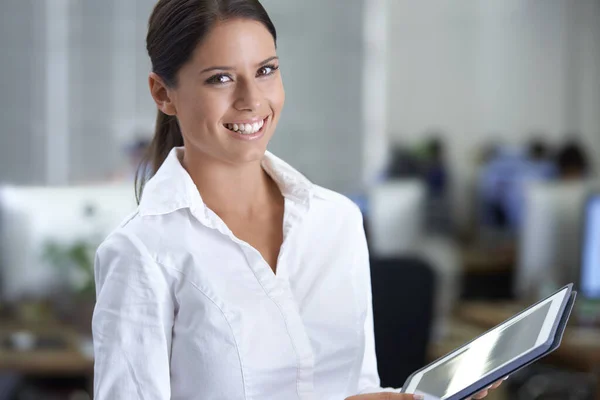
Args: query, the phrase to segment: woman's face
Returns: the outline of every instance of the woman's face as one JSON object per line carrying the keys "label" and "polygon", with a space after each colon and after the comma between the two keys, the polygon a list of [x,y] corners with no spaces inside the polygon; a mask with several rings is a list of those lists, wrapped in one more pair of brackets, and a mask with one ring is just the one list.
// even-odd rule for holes
{"label": "woman's face", "polygon": [[179,121],[186,148],[195,154],[200,152],[202,157],[208,157],[229,163],[239,163],[260,160],[275,129],[284,103],[285,96],[273,37],[263,24],[252,20],[236,19],[217,23],[196,49],[191,60],[178,73],[176,87],[165,89],[173,110]]}

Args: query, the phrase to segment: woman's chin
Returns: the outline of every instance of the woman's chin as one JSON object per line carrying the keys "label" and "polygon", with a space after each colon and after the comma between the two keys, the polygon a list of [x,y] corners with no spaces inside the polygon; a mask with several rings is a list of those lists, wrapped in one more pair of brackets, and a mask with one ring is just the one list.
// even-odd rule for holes
{"label": "woman's chin", "polygon": [[244,163],[262,160],[267,149],[267,146],[269,142],[269,138],[265,135],[258,140],[247,141],[243,141],[235,139],[229,141],[230,146],[226,150],[231,160]]}
{"label": "woman's chin", "polygon": [[250,163],[262,160],[266,151],[266,146],[253,146],[253,149],[244,149],[246,150],[235,155],[238,162],[243,163]]}

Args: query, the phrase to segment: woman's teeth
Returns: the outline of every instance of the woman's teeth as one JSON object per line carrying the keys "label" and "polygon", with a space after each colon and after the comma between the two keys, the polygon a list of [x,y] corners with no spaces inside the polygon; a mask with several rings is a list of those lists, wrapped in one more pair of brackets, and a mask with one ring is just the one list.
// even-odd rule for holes
{"label": "woman's teeth", "polygon": [[239,133],[248,135],[253,134],[257,132],[262,128],[264,124],[264,120],[250,124],[249,123],[243,124],[225,124],[226,128],[235,132],[239,132]]}

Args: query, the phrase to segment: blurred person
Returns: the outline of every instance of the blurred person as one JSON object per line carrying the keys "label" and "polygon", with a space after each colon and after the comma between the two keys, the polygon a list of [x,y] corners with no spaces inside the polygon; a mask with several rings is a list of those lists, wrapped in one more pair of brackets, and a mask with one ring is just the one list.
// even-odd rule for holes
{"label": "blurred person", "polygon": [[417,156],[408,149],[400,145],[394,145],[391,151],[390,159],[383,177],[382,176],[382,181],[393,179],[414,178],[421,178],[422,174],[422,167]]}
{"label": "blurred person", "polygon": [[127,149],[129,163],[128,178],[134,180],[137,175],[140,175],[147,179],[151,176],[151,167],[145,157],[150,148],[150,139],[143,137],[138,137]]}
{"label": "blurred person", "polygon": [[556,177],[557,171],[552,158],[552,148],[546,141],[540,138],[537,138],[530,141],[527,147],[527,157],[525,162],[523,174],[528,179],[548,180]]}
{"label": "blurred person", "polygon": [[556,177],[556,168],[550,157],[551,153],[550,147],[547,142],[542,139],[538,138],[530,141],[525,150],[526,154],[522,161],[516,164],[515,174],[507,186],[504,198],[504,206],[507,211],[508,222],[512,230],[518,230],[521,226],[526,208],[525,191],[528,184],[532,182],[548,181]]}
{"label": "blurred person", "polygon": [[313,184],[289,165],[266,150],[278,122],[285,99],[276,50],[276,30],[258,0],[159,0],[150,17],[146,46],[153,66],[149,79],[150,91],[159,111],[149,157],[154,176],[138,181],[139,209],[103,242],[96,254],[95,270],[97,301],[93,319],[95,365],[94,394],[95,400],[174,399],[346,399],[413,399],[413,394],[381,393],[376,365],[368,254],[360,211],[345,197]]}
{"label": "blurred person", "polygon": [[570,141],[562,146],[558,151],[556,155],[556,166],[558,170],[558,175],[561,180],[573,180],[584,179],[590,174],[591,170],[588,158],[583,147],[577,141]]}
{"label": "blurred person", "polygon": [[446,157],[446,145],[439,136],[435,136],[426,143],[426,158],[424,171],[428,192],[427,201],[426,224],[428,232],[439,234],[449,234],[452,230],[452,224],[450,208],[450,204],[448,196],[449,190],[449,170]]}
{"label": "blurred person", "polygon": [[427,144],[427,155],[426,178],[429,190],[431,196],[438,197],[444,196],[447,190],[448,182],[448,169],[446,163],[445,145],[441,138],[432,138]]}
{"label": "blurred person", "polygon": [[525,187],[529,182],[552,180],[556,175],[556,169],[550,157],[550,146],[544,141],[540,139],[533,139],[525,148],[515,147],[500,147],[483,168],[480,181],[484,203],[484,215],[486,223],[499,229],[514,232],[520,227],[525,209]]}
{"label": "blurred person", "polygon": [[502,147],[501,144],[494,142],[488,142],[481,146],[475,154],[475,164],[480,167],[488,163],[497,156],[500,149]]}
{"label": "blurred person", "polygon": [[548,144],[544,140],[540,138],[536,138],[531,140],[528,146],[528,155],[530,160],[537,162],[544,162],[550,160],[550,148]]}
{"label": "blurred person", "polygon": [[518,173],[519,167],[525,158],[522,150],[518,148],[507,146],[498,146],[481,168],[478,185],[479,195],[481,201],[483,225],[495,228],[501,230],[506,230],[510,228],[510,211],[507,204],[507,197]]}
{"label": "blurred person", "polygon": [[149,151],[150,142],[151,141],[143,137],[139,137],[125,147],[126,159],[127,157],[126,164],[113,175],[112,180],[119,181],[128,181],[135,182],[136,176],[139,175],[148,178],[151,176],[151,167],[145,159],[146,152]]}

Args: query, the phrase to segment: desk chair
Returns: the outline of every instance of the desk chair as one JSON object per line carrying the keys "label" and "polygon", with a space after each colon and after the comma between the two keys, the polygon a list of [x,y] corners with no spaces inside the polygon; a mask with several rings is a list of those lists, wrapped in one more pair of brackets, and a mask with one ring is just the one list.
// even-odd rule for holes
{"label": "desk chair", "polygon": [[7,372],[2,372],[0,375],[0,400],[10,400],[14,398],[18,387],[23,378],[18,375],[13,373]]}
{"label": "desk chair", "polygon": [[418,258],[405,257],[401,258],[371,259],[371,270],[375,339],[379,375],[383,387],[401,387],[410,374],[425,365],[434,312],[435,282],[435,274],[428,264]]}

